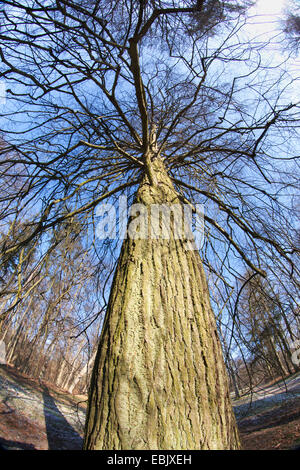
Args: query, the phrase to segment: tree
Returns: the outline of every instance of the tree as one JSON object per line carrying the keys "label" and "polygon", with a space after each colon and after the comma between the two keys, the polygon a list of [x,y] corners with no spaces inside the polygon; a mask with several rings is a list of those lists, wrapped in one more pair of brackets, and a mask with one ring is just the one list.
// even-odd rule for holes
{"label": "tree", "polygon": [[282,22],[283,30],[286,35],[287,42],[290,49],[296,53],[299,51],[300,41],[300,11],[299,4],[293,0],[288,2],[285,13],[285,17]]}
{"label": "tree", "polygon": [[[73,374],[82,368],[81,390],[86,386],[84,380],[89,372],[84,365],[85,360],[90,357],[89,342],[96,345],[95,332],[90,332],[89,326],[92,316],[94,329],[100,327],[102,322],[97,301],[91,302],[90,293],[95,289],[97,277],[84,242],[85,236],[76,220],[69,220],[66,224],[62,223],[54,230],[48,242],[51,249],[45,254],[46,261],[37,268],[35,261],[38,255],[37,245],[22,250],[22,262],[14,256],[3,258],[2,289],[0,293],[2,300],[2,338],[5,342],[7,351],[7,362],[30,376],[52,381],[63,388],[73,390],[78,381],[71,386],[74,381]],[[20,226],[14,225],[8,234],[3,237],[3,243],[7,248],[26,234],[26,223]],[[82,308],[85,314],[82,319]]]}
{"label": "tree", "polygon": [[[266,281],[256,277],[252,277],[248,272],[246,276],[248,281],[242,294],[240,299],[238,320],[240,324],[239,330],[244,335],[246,340],[244,342],[250,354],[251,365],[261,363],[263,368],[271,378],[280,376],[284,377],[295,372],[295,369],[291,361],[291,352],[288,345],[293,338],[289,336],[289,323],[286,319],[286,313],[282,308],[279,296],[272,292]],[[284,326],[287,326],[288,331],[284,331]]]}
{"label": "tree", "polygon": [[[92,379],[86,429],[85,448],[124,449],[190,449],[194,448],[231,449],[238,448],[239,444],[236,427],[229,396],[227,378],[214,318],[210,305],[208,290],[199,254],[191,248],[185,240],[176,240],[174,232],[169,240],[133,240],[129,238],[124,243],[116,270]],[[180,201],[160,159],[156,158],[151,165],[156,182],[151,185],[146,175],[137,191],[137,202],[150,208],[151,204],[173,204]]]}
{"label": "tree", "polygon": [[[280,193],[288,188],[292,197],[296,190],[296,156],[292,145],[298,120],[297,107],[287,92],[293,81],[283,69],[265,61],[264,44],[246,38],[247,17],[245,13],[251,2],[130,0],[101,2],[92,0],[20,1],[3,1],[0,37],[5,45],[0,52],[2,62],[1,77],[7,81],[8,106],[3,113],[3,133],[6,143],[0,153],[8,157],[2,167],[4,177],[20,165],[24,165],[26,184],[7,197],[10,209],[2,215],[7,225],[12,215],[18,219],[30,216],[27,236],[3,251],[17,253],[34,239],[46,240],[49,230],[77,216],[83,230],[91,234],[95,224],[95,209],[102,201],[114,202],[118,194],[124,194],[145,208],[147,221],[153,204],[195,207],[198,202],[205,203],[206,230],[202,258],[210,276],[210,285],[222,284],[222,293],[227,292],[230,280],[247,267],[262,276],[269,275],[294,280],[297,273],[296,252],[293,241],[296,230],[294,212]],[[169,240],[162,238],[125,238],[115,271],[91,383],[85,441],[85,449],[175,448],[206,449],[239,449],[238,435],[229,397],[227,378],[213,310],[209,298],[209,291],[199,253],[185,237],[176,238],[172,221]],[[90,250],[111,261],[118,249],[117,242],[97,241],[90,234]],[[137,222],[139,215],[132,212],[130,222]],[[277,159],[279,148],[284,157]]]}

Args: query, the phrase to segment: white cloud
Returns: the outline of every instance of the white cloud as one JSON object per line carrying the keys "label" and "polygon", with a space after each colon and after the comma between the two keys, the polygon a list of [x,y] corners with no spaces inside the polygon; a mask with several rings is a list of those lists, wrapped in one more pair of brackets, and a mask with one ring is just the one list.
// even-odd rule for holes
{"label": "white cloud", "polygon": [[257,13],[257,14],[270,15],[276,15],[280,13],[285,5],[287,4],[286,0],[257,0],[255,8]]}

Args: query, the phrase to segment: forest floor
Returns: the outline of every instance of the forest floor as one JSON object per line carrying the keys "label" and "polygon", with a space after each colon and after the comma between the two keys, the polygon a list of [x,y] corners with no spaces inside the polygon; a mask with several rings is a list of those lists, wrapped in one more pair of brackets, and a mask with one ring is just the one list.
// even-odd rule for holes
{"label": "forest floor", "polygon": [[233,400],[233,405],[239,428],[243,449],[252,450],[287,450],[300,446],[300,372],[283,381],[281,379],[265,386],[255,388],[255,392],[246,395],[237,400]]}
{"label": "forest floor", "polygon": [[80,450],[82,446],[82,441],[86,410],[86,403],[87,397],[71,395],[59,389],[48,382],[31,379],[10,366],[0,365],[0,443],[4,449],[11,450]]}
{"label": "forest floor", "polygon": [[[6,450],[81,450],[87,400],[86,396],[71,395],[46,382],[33,379],[28,377],[9,366],[0,365],[0,443]],[[232,400],[239,427],[243,448],[249,450],[267,450],[276,449],[281,450],[290,449],[300,444],[300,372],[284,382],[279,381],[265,387],[257,388],[254,394],[242,396],[239,400]]]}

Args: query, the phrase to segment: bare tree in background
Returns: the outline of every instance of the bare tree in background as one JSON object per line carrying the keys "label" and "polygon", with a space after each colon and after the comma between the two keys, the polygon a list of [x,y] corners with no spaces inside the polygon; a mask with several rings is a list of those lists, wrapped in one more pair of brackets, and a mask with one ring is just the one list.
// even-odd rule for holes
{"label": "bare tree in background", "polygon": [[285,10],[285,17],[282,23],[283,30],[286,35],[288,45],[292,51],[298,53],[300,45],[300,8],[298,0],[290,0]]}
{"label": "bare tree in background", "polygon": [[[2,331],[1,338],[5,341],[7,348],[7,363],[12,364],[22,372],[34,377],[51,381],[62,388],[73,390],[79,381],[74,379],[74,373],[81,369],[87,373],[81,375],[82,389],[86,390],[84,381],[88,372],[85,362],[90,362],[92,352],[88,348],[94,348],[97,343],[96,335],[86,333],[90,324],[98,331],[102,323],[101,310],[96,299],[92,302],[93,292],[96,288],[96,276],[95,269],[84,244],[84,238],[78,223],[69,221],[67,224],[61,223],[52,233],[50,240],[51,251],[48,250],[45,261],[37,265],[38,251],[37,244],[33,245],[33,249],[24,251],[30,256],[23,256],[22,273],[17,283],[25,288],[18,290],[14,278],[17,274],[19,263],[14,257],[9,257],[3,265],[1,298],[3,308],[6,312],[2,319]],[[26,232],[26,223],[11,231],[10,238],[15,241]],[[10,242],[6,235],[5,242]]]}
{"label": "bare tree in background", "polygon": [[[78,0],[36,1],[2,1],[1,28],[1,78],[6,81],[8,99],[2,118],[3,145],[0,162],[3,178],[14,176],[18,182],[17,167],[24,168],[17,190],[3,195],[2,218],[5,238],[16,221],[27,219],[26,235],[7,246],[3,243],[3,257],[17,256],[36,239],[40,244],[39,263],[50,249],[49,232],[76,217],[90,242],[89,249],[111,262],[110,273],[118,243],[94,240],[95,209],[102,201],[113,202],[122,193],[149,209],[154,204],[188,204],[205,203],[205,239],[201,258],[188,241],[176,238],[171,230],[171,239],[125,239],[114,275],[90,389],[84,449],[238,449],[239,441],[229,395],[228,382],[213,309],[217,307],[214,297],[209,298],[209,289],[202,264],[207,268],[209,284],[226,307],[233,283],[247,267],[258,276],[269,276],[276,282],[294,283],[297,276],[296,221],[290,202],[298,189],[296,139],[300,111],[287,92],[294,82],[283,66],[276,68],[264,58],[265,44],[250,40],[245,31],[248,2],[131,0],[102,2]],[[220,307],[228,326],[235,326],[234,318],[228,319],[229,309]]]}

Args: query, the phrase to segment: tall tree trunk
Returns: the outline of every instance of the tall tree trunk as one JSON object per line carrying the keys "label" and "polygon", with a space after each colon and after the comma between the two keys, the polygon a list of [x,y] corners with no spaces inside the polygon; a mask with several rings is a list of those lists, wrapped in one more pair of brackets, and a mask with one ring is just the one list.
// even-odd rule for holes
{"label": "tall tree trunk", "polygon": [[76,375],[77,376],[73,378],[73,380],[69,386],[68,391],[71,395],[72,394],[74,389],[81,379],[87,374],[90,369],[91,371],[91,367],[96,355],[96,352],[92,354],[92,355],[88,361],[83,367]]}
{"label": "tall tree trunk", "polygon": [[63,389],[63,385],[66,380],[64,376],[65,372],[68,367],[68,364],[67,359],[71,344],[70,338],[68,338],[67,346],[62,358],[61,359],[59,363],[59,367],[58,372],[55,379],[54,380],[57,386]]}
{"label": "tall tree trunk", "polygon": [[[128,238],[123,244],[111,291],[107,313],[102,332],[91,381],[84,444],[84,449],[239,449],[239,440],[229,395],[228,380],[213,313],[210,304],[208,288],[199,253],[191,249],[191,242],[181,239],[155,239],[135,240]],[[145,175],[137,193],[136,200],[150,208],[150,204],[180,204],[180,200],[168,176],[160,159],[156,159],[152,169],[157,183],[150,185]]]}
{"label": "tall tree trunk", "polygon": [[21,317],[18,321],[19,324],[12,333],[9,340],[7,350],[8,350],[7,355],[7,363],[13,363],[14,361],[14,354],[21,336],[23,335],[26,330],[27,324],[26,318],[28,318],[27,314],[30,308],[31,308],[32,300],[31,298]]}
{"label": "tall tree trunk", "polygon": [[236,400],[240,398],[240,394],[238,385],[237,381],[236,374],[233,367],[232,366],[230,358],[229,361],[228,367],[230,376],[234,390]]}
{"label": "tall tree trunk", "polygon": [[78,350],[75,355],[76,356],[72,358],[72,363],[71,370],[68,374],[62,388],[69,391],[69,389],[72,385],[72,384],[75,379],[75,377],[80,370],[80,366],[79,368],[77,360],[82,352],[84,348],[85,342],[85,338],[83,338],[78,346]]}

